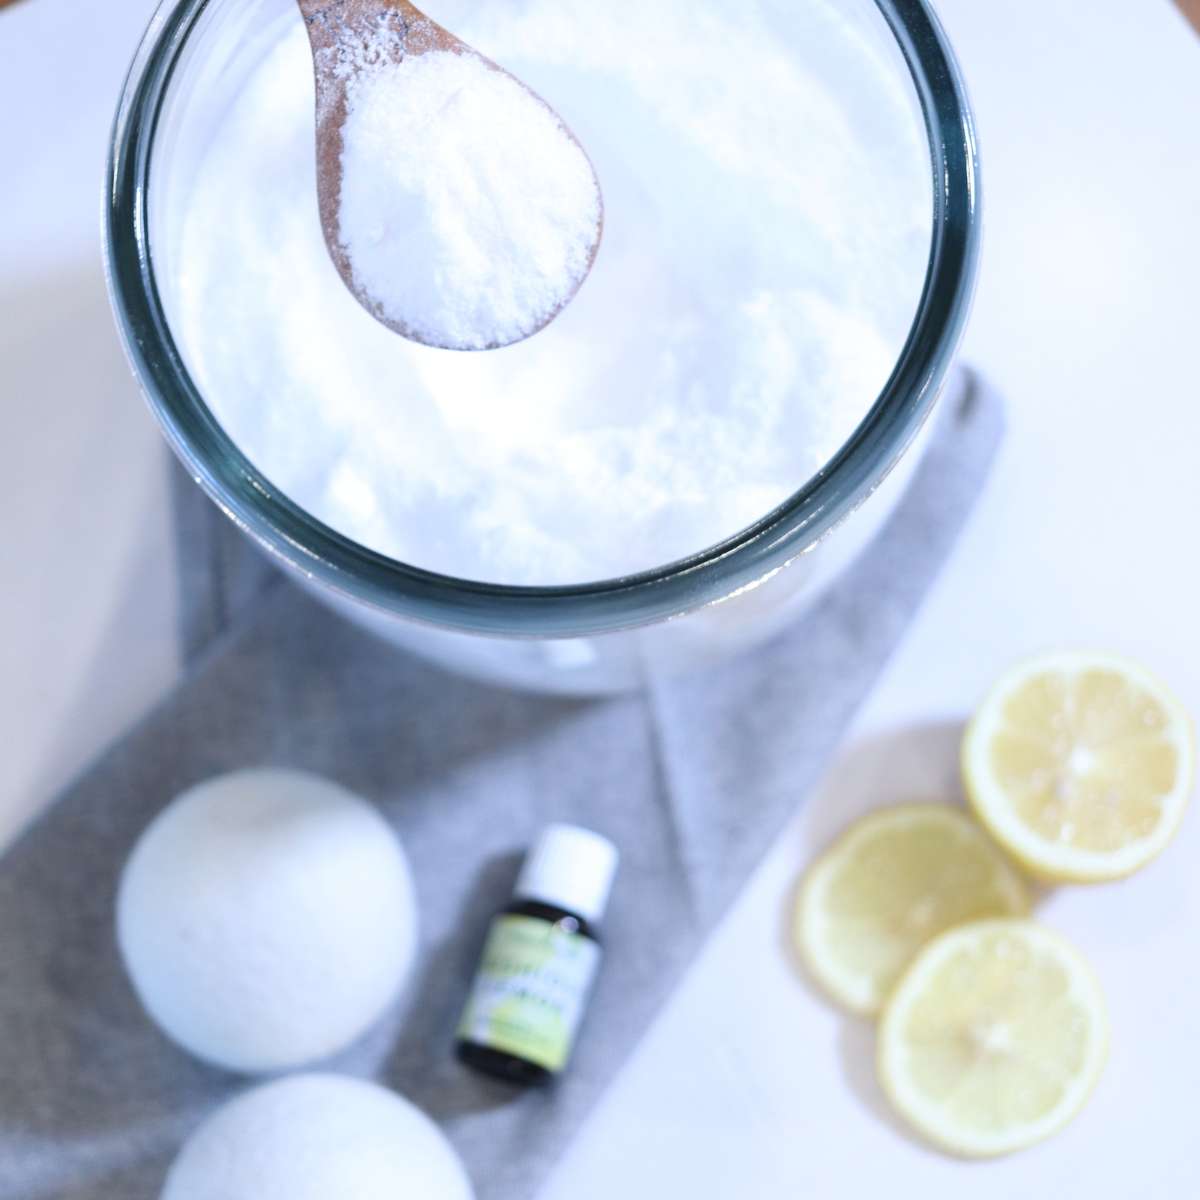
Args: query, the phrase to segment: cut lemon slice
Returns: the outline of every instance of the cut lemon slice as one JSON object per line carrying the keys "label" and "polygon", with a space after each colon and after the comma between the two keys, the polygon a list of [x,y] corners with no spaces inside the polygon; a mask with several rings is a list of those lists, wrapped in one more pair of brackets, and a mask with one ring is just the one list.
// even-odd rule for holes
{"label": "cut lemon slice", "polygon": [[1191,726],[1186,714],[1160,683],[1136,665],[1110,656],[1077,653],[1054,655],[1020,665],[1001,679],[981,706],[964,739],[962,762],[966,790],[977,816],[1002,845],[1033,873],[1055,881],[1096,882],[1129,875],[1159,853],[1178,829],[1192,786],[1195,752]]}
{"label": "cut lemon slice", "polygon": [[1030,906],[1026,887],[1007,860],[965,812],[947,805],[922,804],[893,807],[875,812],[854,824],[808,871],[798,897],[794,926],[797,949],[816,979],[846,1008],[864,1015],[877,1014],[897,978],[923,944],[947,928],[981,917],[1025,914]]}
{"label": "cut lemon slice", "polygon": [[919,954],[894,990],[880,1024],[878,1066],[881,1084],[899,1113],[931,1142],[954,1153],[974,1157],[1004,1154],[1029,1146],[1058,1130],[1081,1110],[1101,1071],[1107,1051],[1107,1019],[1100,987],[1080,954],[1056,934],[1025,920],[990,920],[959,927],[939,937]]}

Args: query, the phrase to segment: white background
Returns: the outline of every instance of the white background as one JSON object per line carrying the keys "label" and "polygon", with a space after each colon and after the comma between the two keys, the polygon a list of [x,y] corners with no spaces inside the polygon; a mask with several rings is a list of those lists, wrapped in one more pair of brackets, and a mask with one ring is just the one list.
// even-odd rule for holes
{"label": "white background", "polygon": [[[871,1029],[840,1017],[813,994],[790,962],[783,923],[796,873],[847,819],[870,806],[913,797],[955,797],[954,746],[961,721],[994,675],[1013,658],[1058,644],[1113,648],[1139,657],[1168,677],[1191,711],[1200,714],[1200,655],[1196,520],[1200,510],[1200,44],[1166,0],[941,0],[940,9],[974,96],[983,142],[988,217],[984,275],[965,352],[1009,397],[1011,434],[972,525],[820,790],[796,798],[797,816],[555,1175],[546,1198],[852,1196],[896,1187],[927,1196],[1195,1194],[1196,1081],[1200,1073],[1200,817],[1193,817],[1162,861],[1127,884],[1049,895],[1041,913],[1087,951],[1110,996],[1114,1034],[1111,1062],[1095,1100],[1075,1125],[1046,1146],[995,1164],[965,1165],[923,1150],[890,1119],[873,1078]],[[124,70],[151,6],[149,0],[26,0],[0,14],[0,388],[5,422],[0,504],[3,587],[0,597],[0,843],[176,679],[173,578],[159,437],[127,376],[106,309],[98,248],[99,191],[106,134]]]}

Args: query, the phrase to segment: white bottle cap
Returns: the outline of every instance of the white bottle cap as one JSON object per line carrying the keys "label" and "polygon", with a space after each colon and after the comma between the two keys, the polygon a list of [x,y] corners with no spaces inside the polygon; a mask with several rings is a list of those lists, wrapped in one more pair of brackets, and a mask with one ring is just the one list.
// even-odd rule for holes
{"label": "white bottle cap", "polygon": [[598,922],[605,912],[619,861],[619,852],[609,840],[591,831],[573,825],[555,824],[547,827],[527,855],[514,890],[515,897],[538,901],[576,913],[590,922]]}

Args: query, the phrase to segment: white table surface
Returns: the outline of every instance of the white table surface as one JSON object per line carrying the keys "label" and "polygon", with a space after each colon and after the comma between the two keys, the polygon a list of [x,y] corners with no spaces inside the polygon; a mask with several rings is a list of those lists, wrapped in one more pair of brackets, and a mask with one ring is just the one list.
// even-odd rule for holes
{"label": "white table surface", "polygon": [[[986,496],[956,554],[858,722],[824,787],[796,800],[798,814],[555,1174],[546,1199],[866,1195],[902,1184],[906,1194],[953,1197],[1186,1195],[1197,1192],[1195,1082],[1200,1070],[1200,816],[1193,816],[1163,860],[1127,884],[1052,894],[1040,913],[1087,951],[1107,988],[1114,1028],[1112,1059],[1094,1102],[1067,1132],[1039,1149],[987,1166],[953,1162],[917,1145],[890,1119],[873,1078],[871,1028],[838,1016],[799,977],[786,950],[784,917],[797,871],[847,818],[879,802],[957,795],[953,751],[961,721],[987,684],[1012,658],[1059,644],[1118,648],[1165,673],[1192,711],[1200,714],[1200,652],[1196,521],[1200,494],[1200,44],[1166,0],[942,0],[940,7],[973,93],[983,140],[988,215],[985,271],[965,351],[1009,396],[1011,433]],[[91,758],[170,686],[180,670],[173,642],[173,578],[159,437],[128,376],[108,318],[98,250],[99,192],[106,133],[125,66],[152,5],[149,0],[28,0],[0,14],[0,391],[8,424],[0,500],[5,569],[0,601],[0,712],[7,728],[0,764],[0,845]]]}

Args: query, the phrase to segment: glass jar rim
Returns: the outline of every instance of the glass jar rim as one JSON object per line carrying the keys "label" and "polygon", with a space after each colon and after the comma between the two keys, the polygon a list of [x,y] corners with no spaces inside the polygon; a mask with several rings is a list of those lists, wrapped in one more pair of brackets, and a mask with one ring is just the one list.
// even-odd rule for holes
{"label": "glass jar rim", "polygon": [[110,296],[127,356],[166,438],[193,478],[237,525],[284,565],[358,603],[395,615],[470,633],[500,636],[572,637],[615,631],[674,617],[753,586],[807,551],[872,493],[898,461],[933,408],[965,326],[978,267],[980,235],[980,178],[974,121],[956,61],[928,0],[874,0],[903,53],[920,103],[930,144],[934,209],[930,254],[924,287],[907,341],[884,388],[853,434],[822,470],[783,503],[738,534],[687,558],[623,578],[545,587],[503,585],[433,573],[377,553],[330,528],[290,499],[250,462],[216,420],[188,372],[171,333],[154,277],[147,212],[151,163],[157,126],[181,50],[212,0],[163,0],[136,52],[117,111],[109,153],[105,203],[105,257]]}

